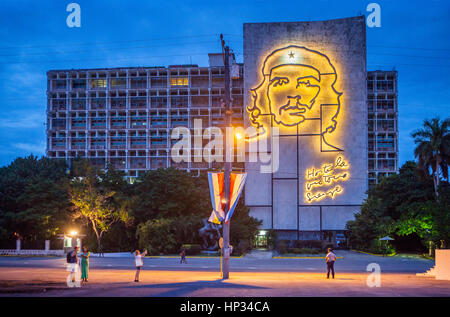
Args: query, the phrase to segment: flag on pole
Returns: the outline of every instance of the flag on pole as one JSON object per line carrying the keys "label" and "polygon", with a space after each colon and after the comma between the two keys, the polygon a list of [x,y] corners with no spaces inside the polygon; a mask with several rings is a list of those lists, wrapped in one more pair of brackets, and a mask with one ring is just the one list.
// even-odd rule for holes
{"label": "flag on pole", "polygon": [[[220,224],[224,220],[225,210],[225,204],[226,206],[224,191],[224,173],[208,172],[208,178],[212,205],[213,211],[209,220],[211,222],[217,223],[217,220]],[[225,223],[228,223],[232,216],[236,207],[241,193],[244,186],[247,174],[245,173],[230,173],[230,204],[229,211],[226,216]]]}
{"label": "flag on pole", "polygon": [[225,217],[224,218],[224,213],[223,211],[219,211],[217,212],[213,210],[210,217],[209,217],[208,221],[217,224],[221,224]]}
{"label": "flag on pole", "polygon": [[244,186],[247,174],[248,173],[231,173],[230,186],[230,205],[229,210],[226,216],[225,223],[229,223],[228,222],[231,218],[237,205],[240,196]]}

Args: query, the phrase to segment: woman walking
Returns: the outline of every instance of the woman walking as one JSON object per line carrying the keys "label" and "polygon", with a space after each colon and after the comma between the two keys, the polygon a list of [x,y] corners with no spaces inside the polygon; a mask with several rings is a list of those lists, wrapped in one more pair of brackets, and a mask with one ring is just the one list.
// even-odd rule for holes
{"label": "woman walking", "polygon": [[90,252],[89,252],[87,247],[85,245],[83,248],[83,252],[80,254],[81,258],[81,277],[82,281],[87,282],[88,282],[88,278],[89,262]]}

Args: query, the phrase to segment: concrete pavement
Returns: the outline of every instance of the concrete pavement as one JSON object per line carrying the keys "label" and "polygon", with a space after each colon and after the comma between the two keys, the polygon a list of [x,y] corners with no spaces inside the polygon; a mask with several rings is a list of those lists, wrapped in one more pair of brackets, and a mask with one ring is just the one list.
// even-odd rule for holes
{"label": "concrete pavement", "polygon": [[417,277],[413,274],[391,273],[382,273],[380,287],[368,287],[366,281],[370,273],[340,273],[336,275],[336,279],[326,279],[324,273],[282,272],[231,272],[229,280],[223,281],[217,272],[193,271],[177,271],[149,270],[141,272],[141,282],[137,283],[133,282],[134,270],[127,270],[101,269],[90,272],[89,282],[85,284],[80,288],[69,288],[65,285],[66,271],[48,268],[1,268],[0,269],[0,296],[18,296],[59,297],[84,296],[88,297],[105,296],[119,296],[198,297],[286,297],[309,296],[412,296],[450,296],[450,281],[438,281],[432,278]]}
{"label": "concrete pavement", "polygon": [[[0,296],[165,296],[242,296],[246,297],[257,296],[280,296],[284,297],[293,296],[450,296],[450,281],[437,281],[432,278],[414,276],[416,273],[423,272],[434,265],[434,261],[423,259],[395,257],[381,257],[346,251],[336,251],[337,255],[344,258],[336,262],[336,280],[325,279],[325,266],[323,258],[277,259],[251,256],[231,259],[231,278],[226,281],[220,280],[220,258],[196,258],[188,257],[188,264],[180,264],[178,258],[145,258],[140,283],[134,283],[134,267],[133,258],[124,257],[102,258],[92,258],[88,282],[79,289],[68,288],[64,281],[67,275],[64,258],[48,257],[0,257]],[[371,263],[377,263],[381,269],[381,287],[369,287],[366,282],[369,275],[367,265]]]}

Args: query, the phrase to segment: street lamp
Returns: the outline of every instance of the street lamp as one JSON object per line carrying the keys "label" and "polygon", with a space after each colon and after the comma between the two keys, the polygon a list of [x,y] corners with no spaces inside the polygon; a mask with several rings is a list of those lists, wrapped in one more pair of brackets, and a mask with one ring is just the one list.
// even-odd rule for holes
{"label": "street lamp", "polygon": [[241,134],[243,133],[237,132],[236,131],[235,136],[237,140],[241,140],[244,136]]}

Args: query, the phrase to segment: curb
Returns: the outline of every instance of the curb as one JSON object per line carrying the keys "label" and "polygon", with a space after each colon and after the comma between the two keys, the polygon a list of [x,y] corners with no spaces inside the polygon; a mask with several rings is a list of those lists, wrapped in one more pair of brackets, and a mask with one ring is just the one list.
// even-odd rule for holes
{"label": "curb", "polygon": [[396,253],[395,252],[391,254],[384,255],[380,254],[375,254],[363,251],[355,250],[352,249],[349,251],[356,252],[369,255],[383,257],[391,257],[396,255]]}
{"label": "curb", "polygon": [[[174,258],[178,259],[181,257],[177,256],[146,256],[143,258],[159,259],[170,258]],[[219,259],[222,257],[218,256],[186,256],[186,259],[201,258],[206,258]],[[242,255],[240,256],[230,256],[230,258],[241,258],[244,256]]]}
{"label": "curb", "polygon": [[[325,257],[271,257],[274,259],[325,259]],[[336,259],[344,259],[344,257],[336,257]]]}

